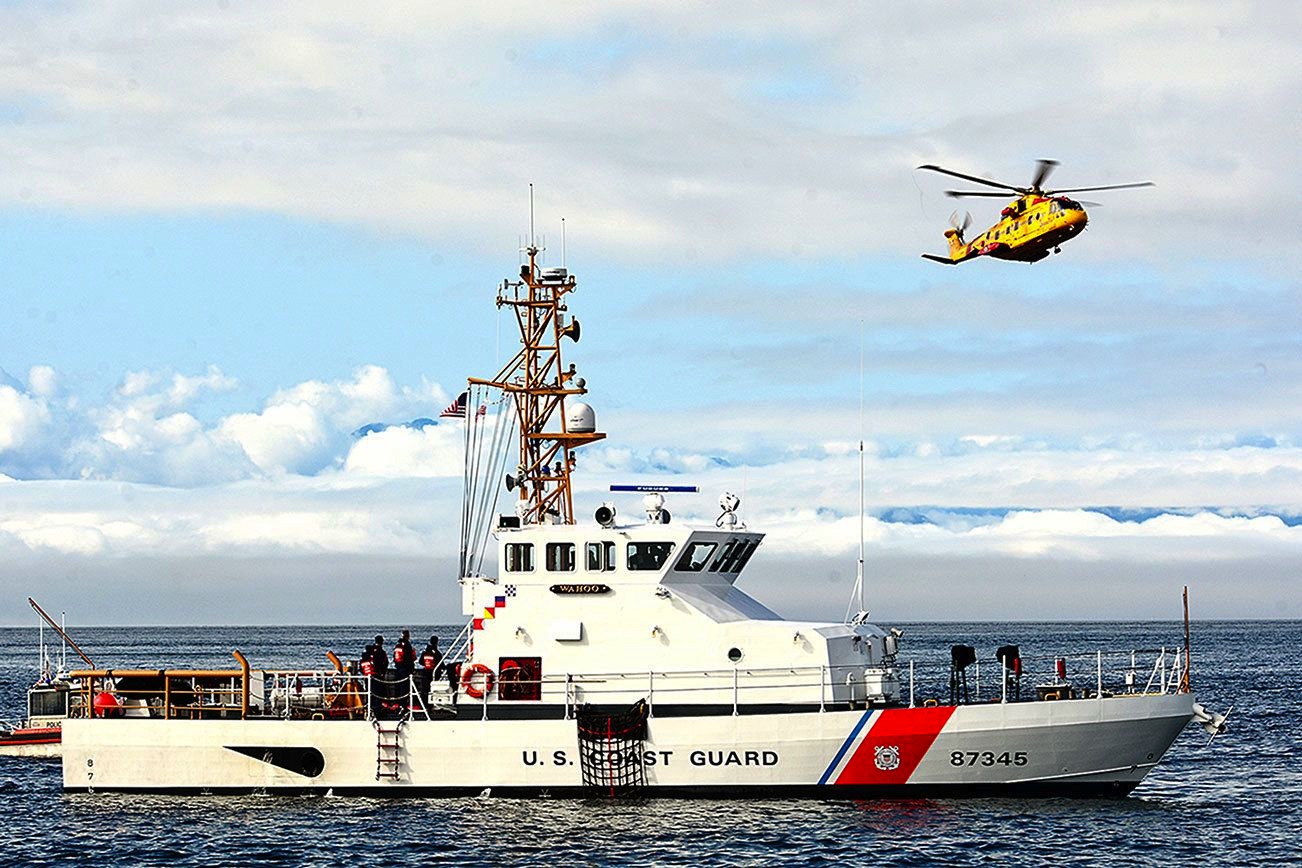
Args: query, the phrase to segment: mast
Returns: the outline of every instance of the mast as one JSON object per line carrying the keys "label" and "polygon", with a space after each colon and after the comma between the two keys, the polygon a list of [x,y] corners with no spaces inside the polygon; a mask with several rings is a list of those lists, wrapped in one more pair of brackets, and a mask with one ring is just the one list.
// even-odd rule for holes
{"label": "mast", "polygon": [[1190,656],[1191,650],[1188,593],[1188,587],[1186,584],[1183,588],[1183,616],[1184,638],[1185,665],[1180,680],[1180,692],[1190,693],[1191,669],[1191,661]]}
{"label": "mast", "polygon": [[[861,319],[860,350],[859,429],[858,455],[859,461],[859,548],[855,583],[846,612],[846,623],[857,623],[867,617],[865,570],[865,453],[864,430],[864,352],[863,323]],[[857,611],[852,618],[850,611],[856,604],[857,599]]]}
{"label": "mast", "polygon": [[44,623],[49,625],[61,638],[65,642],[78,654],[88,667],[94,668],[93,661],[71,638],[62,627],[54,621],[34,599],[30,597],[26,599],[29,604],[38,614],[42,619]]}
{"label": "mast", "polygon": [[861,319],[860,373],[859,419],[859,552],[857,570],[857,583],[859,594],[859,612],[866,612],[865,563],[865,455],[864,432],[864,350],[863,323]]}
{"label": "mast", "polygon": [[579,321],[566,315],[565,297],[576,289],[576,280],[564,269],[541,269],[537,260],[540,249],[533,241],[531,220],[531,239],[526,251],[529,261],[521,266],[519,280],[503,282],[499,289],[496,304],[514,310],[521,340],[521,348],[491,380],[471,378],[469,384],[497,388],[512,396],[519,424],[519,464],[514,475],[507,475],[507,488],[518,491],[517,513],[523,524],[574,523],[570,476],[575,464],[574,449],[605,438],[604,434],[588,430],[570,431],[565,410],[566,397],[587,394],[583,379],[577,377],[574,365],[562,368],[561,338],[579,341]]}

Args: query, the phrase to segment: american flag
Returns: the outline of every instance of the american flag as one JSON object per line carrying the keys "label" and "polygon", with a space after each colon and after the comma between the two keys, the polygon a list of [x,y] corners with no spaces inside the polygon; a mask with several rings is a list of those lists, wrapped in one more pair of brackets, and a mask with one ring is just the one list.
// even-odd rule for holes
{"label": "american flag", "polygon": [[466,408],[468,397],[468,391],[464,391],[440,414],[440,418],[466,418]]}

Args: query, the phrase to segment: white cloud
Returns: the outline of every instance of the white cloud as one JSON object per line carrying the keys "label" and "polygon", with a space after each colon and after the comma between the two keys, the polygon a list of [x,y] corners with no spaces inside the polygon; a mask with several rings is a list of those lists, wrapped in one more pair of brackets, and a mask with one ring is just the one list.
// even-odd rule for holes
{"label": "white cloud", "polygon": [[272,512],[251,511],[217,519],[193,529],[194,536],[206,549],[221,551],[238,550],[248,552],[263,550],[282,551],[308,550],[329,552],[390,553],[397,551],[423,551],[424,542],[408,528],[367,510],[352,510],[339,503],[334,509]]}
{"label": "white cloud", "polygon": [[[72,400],[65,412],[67,424],[43,447],[59,457],[48,467],[13,466],[22,475],[117,479],[185,486],[212,484],[265,475],[309,475],[344,465],[352,440],[351,431],[365,423],[406,420],[431,413],[447,397],[441,388],[427,381],[399,388],[384,368],[372,365],[359,367],[351,379],[329,382],[309,380],[275,392],[257,411],[234,412],[205,423],[195,408],[209,393],[231,391],[238,384],[214,365],[198,376],[144,370],[128,373],[108,401],[99,407]],[[22,398],[24,430],[29,429],[32,412],[44,405],[28,396]],[[391,473],[402,461],[391,458]]]}
{"label": "white cloud", "polygon": [[223,419],[218,430],[220,436],[237,444],[255,465],[265,473],[289,472],[296,473],[312,473],[329,463],[329,423],[321,408],[306,400],[281,399],[257,413],[237,413]]}
{"label": "white cloud", "polygon": [[344,461],[344,471],[351,475],[381,477],[461,477],[463,472],[464,438],[460,425],[437,424],[414,428],[398,426],[367,434],[352,445]]}
{"label": "white cloud", "polygon": [[[460,600],[449,561],[455,551],[460,482],[454,478],[397,479],[328,473],[314,479],[286,476],[184,490],[131,483],[49,480],[6,482],[0,490],[0,557],[17,568],[0,577],[0,591],[30,592],[17,577],[49,576],[52,586],[64,587],[72,575],[81,583],[76,597],[99,612],[116,611],[114,600],[134,594],[143,574],[159,596],[157,608],[116,615],[117,621],[193,623],[195,611],[168,599],[203,600],[207,617],[241,617],[260,624],[304,618],[303,581],[329,599],[347,600],[360,584],[396,587],[395,559],[400,559],[403,593],[388,595],[387,617],[410,619],[413,611],[429,612],[431,620],[456,621]],[[1158,514],[1143,520],[1122,520],[1083,510],[1020,510],[973,516],[936,509],[921,523],[868,519],[867,542],[874,609],[887,617],[1156,617],[1173,610],[1180,582],[1194,579],[1201,617],[1285,616],[1296,613],[1296,567],[1302,560],[1302,530],[1271,515],[1224,516],[1204,511]],[[854,569],[859,519],[806,505],[771,508],[764,496],[752,494],[745,512],[751,528],[767,533],[766,542],[742,580],[748,590],[793,616],[839,617]],[[713,520],[709,496],[670,496],[675,521]],[[611,494],[584,492],[577,498],[580,512]],[[322,621],[343,617],[337,605],[310,608]],[[228,600],[230,587],[239,587],[245,603]],[[623,514],[637,515],[636,502],[623,501]],[[1016,612],[999,605],[1016,592]],[[170,576],[165,594],[157,576]],[[287,586],[283,575],[303,576]]]}
{"label": "white cloud", "polygon": [[11,386],[0,384],[0,456],[7,452],[17,452],[31,447],[42,434],[50,419],[49,409],[43,400],[21,392]]}
{"label": "white cloud", "polygon": [[32,395],[48,399],[53,396],[58,387],[58,376],[52,367],[44,365],[37,365],[30,369],[28,377],[28,389]]}
{"label": "white cloud", "polygon": [[[998,556],[1084,560],[1118,559],[1140,563],[1180,561],[1234,561],[1253,556],[1273,556],[1302,562],[1302,526],[1289,527],[1278,516],[1223,516],[1208,512],[1160,515],[1144,520],[1120,520],[1089,510],[1017,510],[970,527],[890,522],[869,518],[864,533],[870,555],[943,555],[969,557]],[[767,530],[766,549],[782,554],[812,553],[849,556],[858,546],[858,517],[831,517],[806,509],[763,515],[756,522],[757,529]]]}
{"label": "white cloud", "polygon": [[217,366],[210,365],[205,375],[194,377],[186,376],[179,373],[173,375],[167,396],[172,405],[181,406],[191,403],[203,390],[220,391],[228,391],[235,388],[239,384],[236,380],[223,374]]}

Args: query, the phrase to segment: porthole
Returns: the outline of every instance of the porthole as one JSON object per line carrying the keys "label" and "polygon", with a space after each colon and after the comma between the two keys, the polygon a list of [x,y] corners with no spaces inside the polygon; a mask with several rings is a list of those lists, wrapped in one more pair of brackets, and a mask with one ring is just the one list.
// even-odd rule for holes
{"label": "porthole", "polygon": [[740,648],[734,647],[729,649],[728,654],[728,658],[733,664],[738,663],[742,658],[743,654]]}

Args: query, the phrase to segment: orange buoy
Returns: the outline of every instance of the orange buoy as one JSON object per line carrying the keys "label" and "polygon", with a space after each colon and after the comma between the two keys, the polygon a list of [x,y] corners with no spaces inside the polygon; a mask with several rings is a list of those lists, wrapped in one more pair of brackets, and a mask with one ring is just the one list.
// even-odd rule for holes
{"label": "orange buoy", "polygon": [[121,710],[121,704],[115,694],[106,691],[96,694],[94,701],[94,715],[98,717],[117,717]]}

